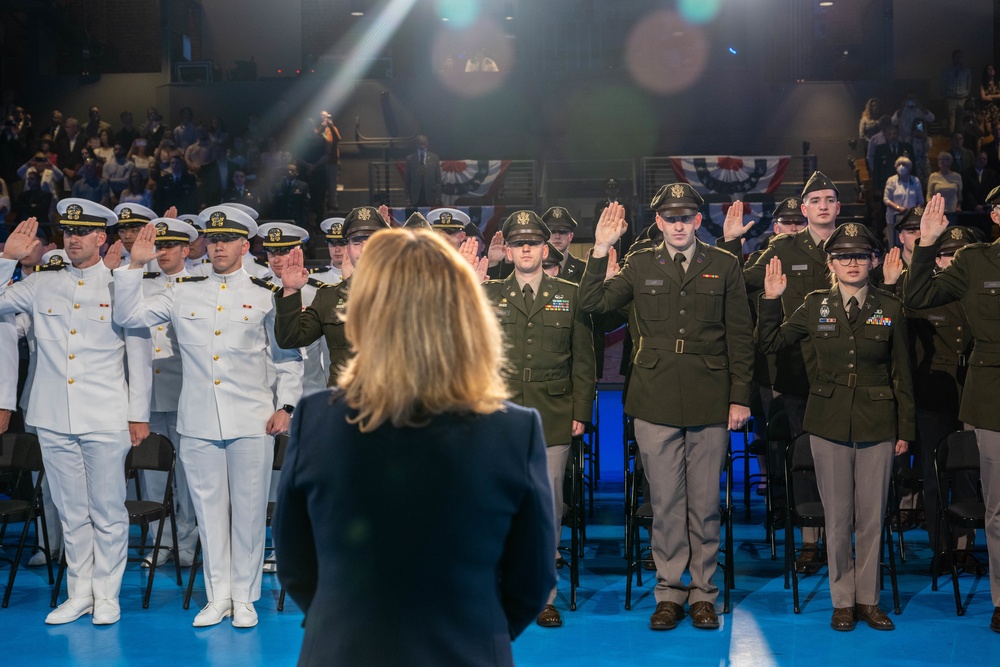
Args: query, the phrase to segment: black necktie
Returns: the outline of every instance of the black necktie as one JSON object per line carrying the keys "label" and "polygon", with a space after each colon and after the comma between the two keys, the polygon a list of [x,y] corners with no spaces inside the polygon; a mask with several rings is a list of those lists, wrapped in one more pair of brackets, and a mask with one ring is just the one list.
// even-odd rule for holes
{"label": "black necktie", "polygon": [[860,308],[856,297],[852,296],[848,302],[847,307],[848,320],[852,325],[856,323],[860,314]]}
{"label": "black necktie", "polygon": [[675,254],[673,259],[675,266],[677,274],[681,282],[683,282],[685,274],[685,270],[683,264],[685,258],[683,254],[679,252]]}
{"label": "black necktie", "polygon": [[523,295],[527,310],[530,312],[533,306],[533,290],[530,284],[525,283],[522,289]]}

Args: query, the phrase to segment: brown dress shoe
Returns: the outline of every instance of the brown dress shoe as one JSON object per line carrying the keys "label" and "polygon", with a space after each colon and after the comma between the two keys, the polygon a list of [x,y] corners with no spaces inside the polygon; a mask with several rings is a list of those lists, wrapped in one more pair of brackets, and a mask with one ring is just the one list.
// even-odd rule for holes
{"label": "brown dress shoe", "polygon": [[649,627],[653,630],[672,630],[677,626],[677,622],[683,618],[685,614],[682,606],[677,603],[667,601],[658,603],[656,609],[650,618]]}
{"label": "brown dress shoe", "polygon": [[845,608],[835,608],[833,614],[831,622],[831,626],[834,630],[841,631],[850,631],[854,630],[856,623],[855,621],[854,608],[849,607]]}
{"label": "brown dress shoe", "polygon": [[996,607],[992,616],[990,625],[990,629],[995,632],[1000,633],[1000,607]]}
{"label": "brown dress shoe", "polygon": [[690,605],[690,615],[692,619],[693,627],[701,629],[718,629],[720,625],[713,603],[708,601],[699,601]]}
{"label": "brown dress shoe", "polygon": [[858,619],[867,623],[869,627],[878,630],[894,630],[895,626],[891,619],[876,605],[855,604],[855,611]]}
{"label": "brown dress shoe", "polygon": [[552,604],[547,604],[538,616],[536,620],[537,625],[544,627],[562,627],[562,620],[559,612]]}
{"label": "brown dress shoe", "polygon": [[818,543],[803,543],[800,553],[795,563],[796,571],[803,574],[814,574],[818,573],[822,566]]}

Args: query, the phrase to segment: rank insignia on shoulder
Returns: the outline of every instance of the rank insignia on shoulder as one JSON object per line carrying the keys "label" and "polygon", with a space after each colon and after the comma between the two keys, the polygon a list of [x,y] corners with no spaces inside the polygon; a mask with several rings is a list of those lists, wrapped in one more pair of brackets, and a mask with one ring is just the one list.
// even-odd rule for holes
{"label": "rank insignia on shoulder", "polygon": [[207,280],[208,276],[187,276],[183,277],[177,278],[174,282],[178,284],[189,282],[197,282]]}
{"label": "rank insignia on shoulder", "polygon": [[153,279],[158,277],[162,274],[159,272],[144,272],[143,275],[143,279]]}
{"label": "rank insignia on shoulder", "polygon": [[41,265],[37,265],[34,267],[34,271],[55,271],[62,270],[66,265],[62,263],[51,263],[49,264]]}
{"label": "rank insignia on shoulder", "polygon": [[260,266],[269,267],[269,265],[267,261],[261,258],[255,256],[254,261],[254,262]]}
{"label": "rank insignia on shoulder", "polygon": [[281,288],[267,280],[265,280],[251,276],[250,279],[252,283],[260,287],[267,289],[273,293],[278,292]]}
{"label": "rank insignia on shoulder", "polygon": [[332,285],[313,278],[308,278],[307,284],[317,288],[330,287],[334,285]]}
{"label": "rank insignia on shoulder", "polygon": [[310,274],[319,273],[327,271],[330,267],[312,267],[308,269],[308,273]]}

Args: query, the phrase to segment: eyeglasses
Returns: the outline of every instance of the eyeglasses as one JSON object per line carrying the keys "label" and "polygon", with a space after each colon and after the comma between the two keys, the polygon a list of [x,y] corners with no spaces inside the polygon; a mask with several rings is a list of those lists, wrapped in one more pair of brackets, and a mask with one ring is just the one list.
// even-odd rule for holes
{"label": "eyeglasses", "polygon": [[343,239],[327,239],[326,242],[328,246],[341,247],[348,245],[348,241]]}
{"label": "eyeglasses", "polygon": [[537,247],[543,245],[544,241],[539,240],[535,239],[523,239],[519,240],[516,240],[508,243],[509,247],[518,248],[525,246],[533,247]]}
{"label": "eyeglasses", "polygon": [[205,237],[208,243],[227,243],[245,239],[245,237],[239,234],[225,232],[227,233],[207,233]]}
{"label": "eyeglasses", "polygon": [[837,261],[842,266],[848,266],[854,263],[860,264],[865,261],[871,259],[871,255],[867,253],[853,253],[851,254],[844,254],[832,256],[832,259]]}
{"label": "eyeglasses", "polygon": [[289,246],[291,247],[270,248],[266,248],[267,254],[271,255],[282,256],[287,255],[297,246]]}
{"label": "eyeglasses", "polygon": [[87,236],[98,231],[102,231],[102,228],[96,227],[61,226],[60,228],[64,236]]}

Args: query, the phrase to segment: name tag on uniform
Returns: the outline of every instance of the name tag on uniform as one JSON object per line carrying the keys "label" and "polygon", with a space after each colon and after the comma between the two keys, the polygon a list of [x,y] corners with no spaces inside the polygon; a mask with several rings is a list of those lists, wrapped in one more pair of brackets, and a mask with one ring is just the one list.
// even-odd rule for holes
{"label": "name tag on uniform", "polygon": [[946,317],[941,315],[936,315],[932,314],[927,316],[928,321],[935,322],[942,322],[946,321]]}
{"label": "name tag on uniform", "polygon": [[837,330],[837,324],[818,324],[817,330],[821,332],[833,332]]}
{"label": "name tag on uniform", "polygon": [[497,308],[496,311],[498,317],[509,317],[511,313],[510,309],[503,309]]}
{"label": "name tag on uniform", "polygon": [[993,288],[1000,288],[1000,281],[985,281],[983,285],[984,288],[992,289]]}
{"label": "name tag on uniform", "polygon": [[646,286],[662,286],[665,282],[661,279],[648,279],[644,281]]}
{"label": "name tag on uniform", "polygon": [[808,269],[810,265],[806,264],[794,264],[790,267],[792,271],[804,271]]}

